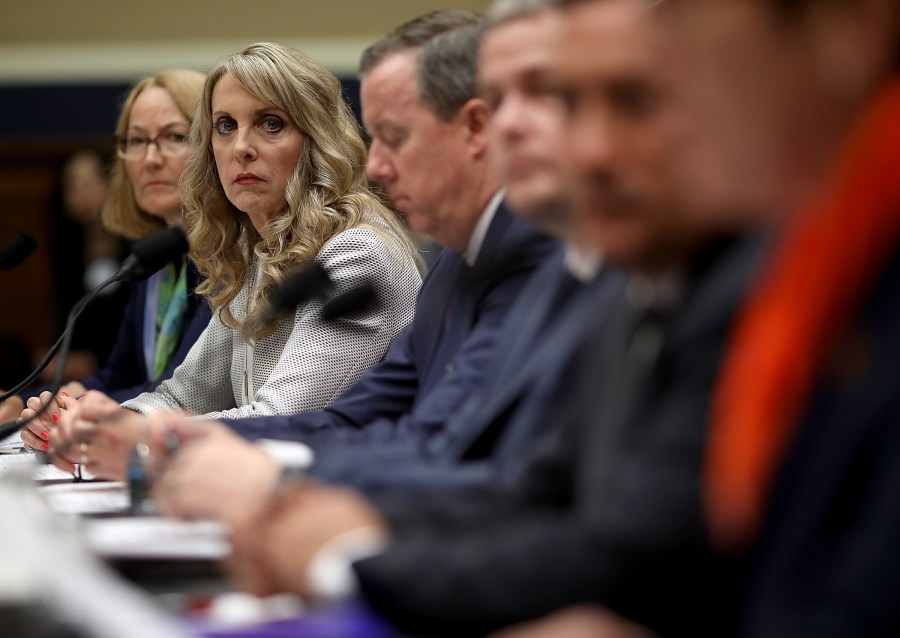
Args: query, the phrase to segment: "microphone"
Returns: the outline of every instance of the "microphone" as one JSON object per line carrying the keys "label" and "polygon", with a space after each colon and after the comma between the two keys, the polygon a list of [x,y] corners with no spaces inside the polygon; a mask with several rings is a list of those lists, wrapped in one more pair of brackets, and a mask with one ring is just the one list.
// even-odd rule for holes
{"label": "microphone", "polygon": [[189,248],[185,234],[181,228],[172,226],[152,234],[135,242],[132,247],[132,254],[127,257],[114,277],[116,281],[127,282],[139,281],[147,278],[162,268],[168,263],[176,259],[187,252]]}
{"label": "microphone", "polygon": [[317,262],[313,261],[290,275],[273,291],[265,317],[267,321],[284,311],[295,307],[315,297],[322,297],[333,288],[333,283],[324,268]]}
{"label": "microphone", "polygon": [[364,283],[334,297],[324,305],[321,314],[322,318],[326,321],[331,322],[347,315],[366,311],[375,307],[378,302],[378,296],[372,285],[368,283]]}
{"label": "microphone", "polygon": [[0,424],[0,440],[3,440],[21,430],[25,426],[17,420],[12,420],[4,423]]}
{"label": "microphone", "polygon": [[[55,396],[61,384],[62,373],[69,348],[75,322],[89,304],[108,286],[119,281],[132,282],[148,277],[166,264],[187,252],[188,246],[184,233],[178,227],[171,227],[148,236],[134,243],[131,254],[125,261],[119,271],[77,302],[70,311],[64,331],[39,365],[28,377],[0,397],[0,403],[18,392],[33,382],[44,368],[49,364],[56,352],[61,350],[60,356],[52,386],[52,392]],[[0,439],[10,435],[27,423],[14,420],[0,425]],[[36,418],[48,408],[50,402],[46,402],[29,420]]]}
{"label": "microphone", "polygon": [[0,247],[0,270],[7,271],[16,267],[37,248],[37,243],[31,235],[23,231],[19,231],[18,233]]}
{"label": "microphone", "polygon": [[[314,298],[324,299],[334,288],[334,284],[322,265],[317,262],[311,262],[286,278],[273,292],[266,314],[266,320],[270,320],[283,311],[293,308]],[[373,307],[378,301],[376,291],[370,283],[363,283],[333,297],[324,304],[321,315],[325,321],[334,321],[346,315],[367,310]]]}

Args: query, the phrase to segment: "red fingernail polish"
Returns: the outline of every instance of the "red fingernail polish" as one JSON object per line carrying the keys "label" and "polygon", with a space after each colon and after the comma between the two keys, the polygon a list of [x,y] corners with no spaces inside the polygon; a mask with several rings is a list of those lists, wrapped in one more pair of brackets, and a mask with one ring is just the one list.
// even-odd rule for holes
{"label": "red fingernail polish", "polygon": [[49,438],[49,436],[47,432],[46,431],[42,431],[40,435],[43,440],[47,441]]}
{"label": "red fingernail polish", "polygon": [[66,391],[61,391],[60,394],[61,396],[66,397],[68,398],[69,396]]}
{"label": "red fingernail polish", "polygon": [[58,414],[52,414],[52,419],[54,422],[58,422],[60,417],[59,416]]}
{"label": "red fingernail polish", "polygon": [[49,445],[49,444],[44,443],[46,444],[42,444],[42,448],[44,451],[48,451],[50,446]]}

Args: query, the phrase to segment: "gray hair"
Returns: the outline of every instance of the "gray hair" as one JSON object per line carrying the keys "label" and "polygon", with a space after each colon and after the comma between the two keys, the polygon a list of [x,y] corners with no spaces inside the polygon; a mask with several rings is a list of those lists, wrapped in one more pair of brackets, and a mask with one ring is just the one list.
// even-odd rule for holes
{"label": "gray hair", "polygon": [[451,120],[469,100],[479,96],[478,79],[478,53],[484,25],[480,22],[437,35],[422,47],[417,64],[417,82],[421,98],[437,117],[444,121]]}
{"label": "gray hair", "polygon": [[416,78],[419,95],[423,101],[438,118],[445,121],[451,119],[467,101],[478,96],[477,77],[478,49],[485,19],[474,13],[463,11],[436,11],[416,18],[403,24],[365,50],[360,61],[360,72],[364,77],[387,58],[395,54],[409,50],[420,49],[417,61]]}

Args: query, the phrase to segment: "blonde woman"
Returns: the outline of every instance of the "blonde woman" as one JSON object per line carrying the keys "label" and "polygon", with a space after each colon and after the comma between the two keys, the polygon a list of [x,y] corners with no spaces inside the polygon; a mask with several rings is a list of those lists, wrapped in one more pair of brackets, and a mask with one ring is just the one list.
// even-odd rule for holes
{"label": "blonde woman", "polygon": [[[193,257],[206,281],[198,288],[213,308],[214,319],[171,380],[124,405],[143,412],[181,408],[214,417],[280,414],[323,408],[385,354],[393,338],[411,321],[420,277],[414,246],[401,222],[369,192],[364,173],[365,149],[352,113],[344,101],[337,78],[299,51],[278,44],[258,43],[226,58],[209,72],[192,130],[194,156],[188,167],[183,186]],[[267,322],[264,315],[273,289],[285,276],[315,259],[327,270],[339,292],[368,280],[377,287],[381,304],[373,311],[329,324],[320,319],[321,302],[310,302]]]}

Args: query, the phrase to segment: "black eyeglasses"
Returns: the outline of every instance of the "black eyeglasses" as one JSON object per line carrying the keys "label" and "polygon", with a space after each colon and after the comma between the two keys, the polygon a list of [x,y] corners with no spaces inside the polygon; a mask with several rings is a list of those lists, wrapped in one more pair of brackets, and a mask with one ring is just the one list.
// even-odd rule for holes
{"label": "black eyeglasses", "polygon": [[174,157],[186,154],[191,149],[188,134],[172,131],[162,133],[155,137],[148,137],[137,135],[133,135],[117,138],[117,155],[124,160],[138,160],[144,158],[150,145],[155,144],[161,155],[168,157]]}

